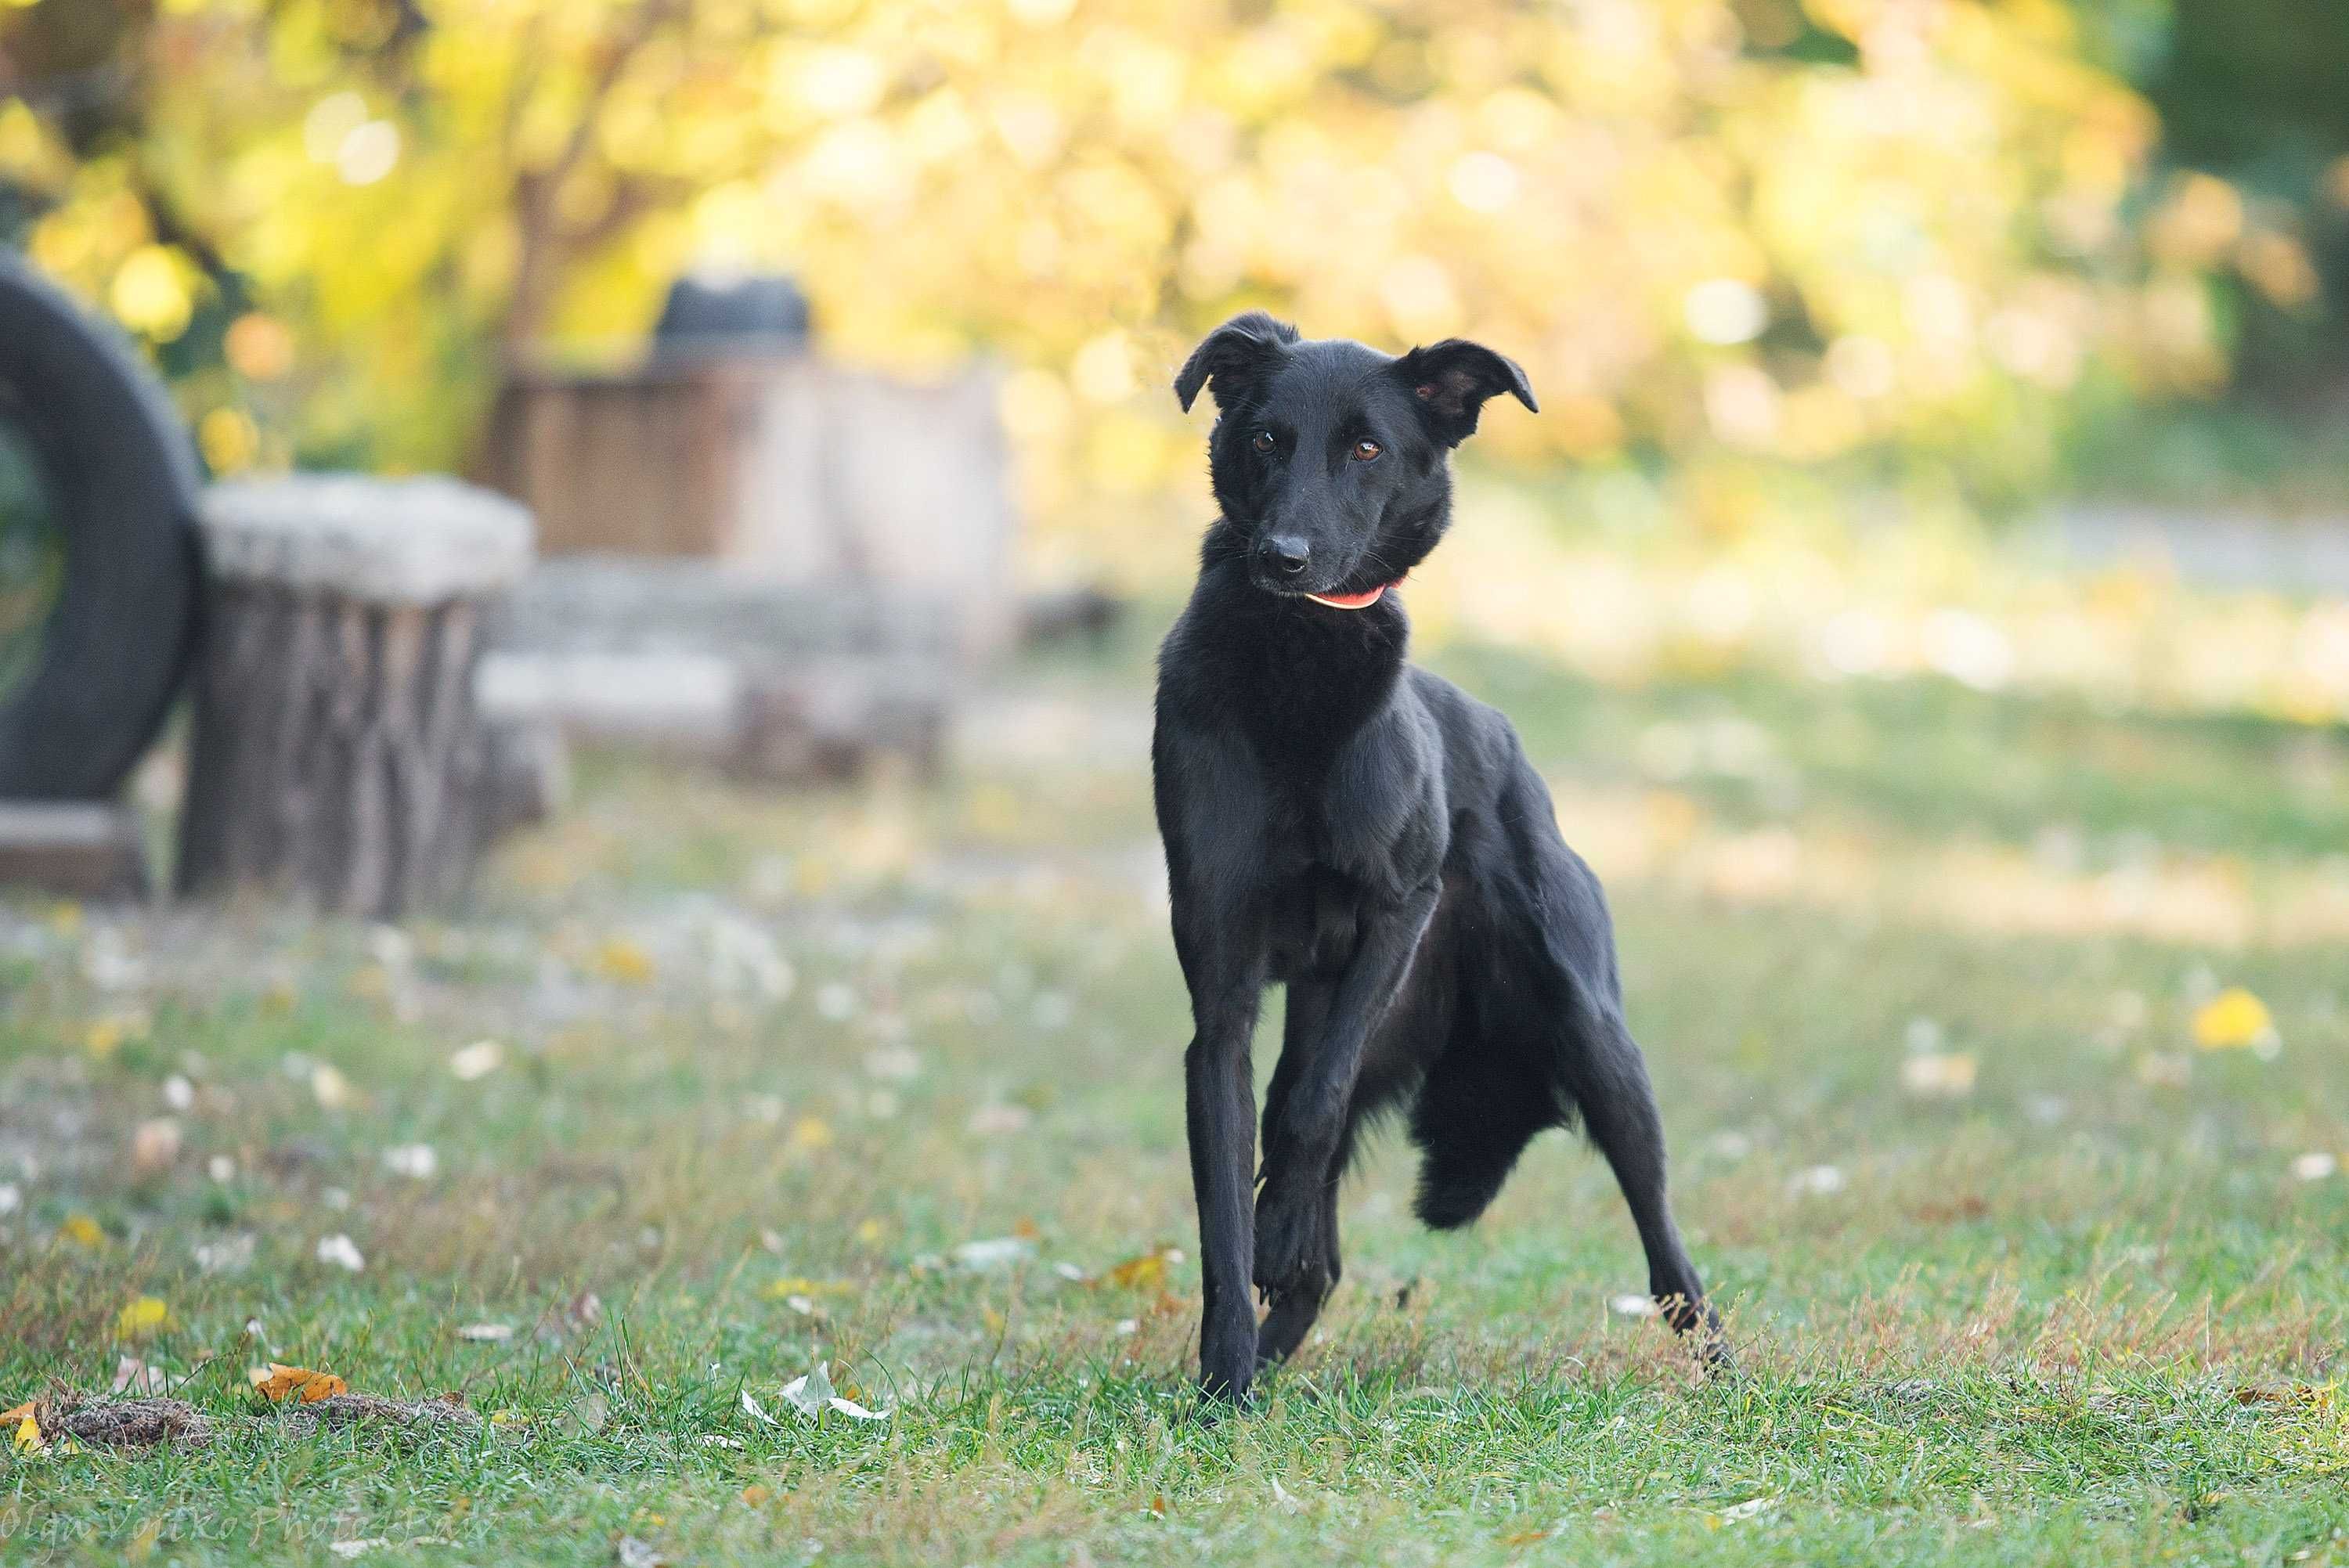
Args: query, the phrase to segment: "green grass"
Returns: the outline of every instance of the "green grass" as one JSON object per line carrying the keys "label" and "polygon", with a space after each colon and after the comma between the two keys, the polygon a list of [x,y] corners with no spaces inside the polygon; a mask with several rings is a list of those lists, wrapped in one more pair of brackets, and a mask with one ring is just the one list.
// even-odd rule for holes
{"label": "green grass", "polygon": [[[15,1561],[326,1562],[330,1542],[385,1541],[362,1561],[612,1563],[625,1536],[677,1561],[954,1563],[2349,1562],[2349,1391],[2338,1390],[2349,1272],[2349,1179],[2296,1180],[2295,1156],[2349,1152],[2349,975],[2341,963],[2343,793],[2290,783],[2342,766],[2341,738],[2232,721],[2181,725],[1913,685],[1832,687],[1763,680],[1626,693],[1474,650],[1443,663],[1516,715],[1579,842],[1612,877],[1634,1025],[1648,1044],[1675,1150],[1677,1207],[1741,1346],[1741,1376],[1702,1380],[1654,1322],[1609,1309],[1644,1277],[1620,1200],[1578,1143],[1545,1139],[1477,1229],[1437,1238],[1409,1222],[1407,1151],[1383,1141],[1348,1189],[1348,1275],[1319,1337],[1246,1418],[1206,1419],[1188,1391],[1196,1262],[1103,1281],[1119,1262],[1194,1243],[1179,1102],[1184,1018],[1147,819],[1138,657],[1030,665],[967,769],[941,785],[784,798],[623,761],[591,765],[574,812],[502,851],[469,917],[387,938],[254,909],[124,919],[21,905],[0,922],[0,1172],[21,1205],[0,1219],[0,1402],[114,1377],[116,1314],[140,1294],[167,1302],[174,1326],[135,1350],[223,1425],[202,1451],[0,1458],[0,1557]],[[494,1423],[477,1439],[295,1438],[253,1410],[245,1368],[274,1357],[396,1398],[457,1389]],[[2196,999],[2240,984],[2274,1011],[2282,1055],[2194,1048]],[[779,1388],[820,1361],[887,1422],[800,1418]],[[1919,1099],[1900,1087],[1911,1039],[1978,1061],[1970,1095]],[[2239,938],[2192,942],[2200,877],[2252,912]],[[171,1115],[183,1147],[143,1172],[130,1158],[140,1123]],[[498,1070],[460,1079],[449,1058],[483,1037],[504,1047]],[[1029,1255],[974,1269],[956,1248],[1019,1237]],[[248,1237],[249,1266],[207,1274],[194,1251]],[[427,1179],[390,1170],[386,1150],[426,1142],[438,1158]],[[2181,907],[2113,894],[2127,877],[2174,888]],[[316,1259],[336,1233],[366,1254],[357,1274]]]}

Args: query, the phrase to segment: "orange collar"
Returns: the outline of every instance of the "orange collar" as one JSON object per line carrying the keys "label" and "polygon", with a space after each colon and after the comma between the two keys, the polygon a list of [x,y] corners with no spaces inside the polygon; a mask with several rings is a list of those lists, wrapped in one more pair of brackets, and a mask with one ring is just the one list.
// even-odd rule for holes
{"label": "orange collar", "polygon": [[1402,580],[1399,578],[1394,581],[1362,593],[1349,594],[1304,594],[1306,598],[1319,603],[1340,610],[1356,611],[1366,609],[1378,603],[1390,589],[1399,586]]}

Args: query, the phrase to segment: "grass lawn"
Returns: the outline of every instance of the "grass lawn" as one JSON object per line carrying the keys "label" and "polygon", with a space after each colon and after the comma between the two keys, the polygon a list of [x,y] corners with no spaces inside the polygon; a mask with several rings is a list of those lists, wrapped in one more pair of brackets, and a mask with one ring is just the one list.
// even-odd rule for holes
{"label": "grass lawn", "polygon": [[[1030,664],[988,700],[949,781],[785,799],[642,764],[594,764],[568,818],[503,848],[466,919],[394,933],[305,925],[262,908],[136,917],[19,903],[0,913],[0,1407],[62,1381],[104,1391],[127,1355],[215,1420],[209,1445],[145,1452],[0,1452],[0,1559],[53,1561],[1095,1563],[2349,1562],[2348,1258],[2349,1012],[2349,741],[2245,720],[2161,721],[1925,683],[1829,686],[1766,677],[1626,692],[1495,652],[1460,651],[1437,662],[1512,712],[1617,904],[1633,1019],[1660,1082],[1688,1237],[1742,1347],[1739,1377],[1705,1381],[1633,1300],[1645,1277],[1619,1198],[1586,1148],[1546,1138],[1479,1227],[1436,1238],[1410,1222],[1405,1150],[1382,1141],[1347,1190],[1347,1275],[1320,1335],[1246,1418],[1205,1418],[1188,1388],[1198,1285],[1180,1098],[1186,1026],[1145,790],[1144,627],[1114,656]],[[248,1391],[247,1369],[278,1360],[397,1399],[460,1390],[480,1427],[295,1429]],[[816,1367],[884,1420],[801,1414],[782,1387]]]}

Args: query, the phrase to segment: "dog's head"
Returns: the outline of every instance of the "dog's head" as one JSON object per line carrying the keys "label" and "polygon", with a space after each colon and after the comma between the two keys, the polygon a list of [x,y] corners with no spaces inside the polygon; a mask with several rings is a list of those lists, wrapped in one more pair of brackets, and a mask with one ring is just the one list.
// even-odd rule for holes
{"label": "dog's head", "polygon": [[1212,391],[1219,415],[1209,442],[1211,480],[1224,519],[1246,541],[1251,575],[1259,586],[1280,594],[1355,594],[1394,582],[1426,556],[1449,521],[1450,450],[1475,432],[1483,403],[1504,391],[1536,410],[1527,377],[1516,363],[1479,344],[1454,338],[1394,357],[1350,340],[1301,341],[1294,326],[1253,311],[1220,325],[1199,345],[1175,377],[1174,391],[1186,412],[1204,386]]}

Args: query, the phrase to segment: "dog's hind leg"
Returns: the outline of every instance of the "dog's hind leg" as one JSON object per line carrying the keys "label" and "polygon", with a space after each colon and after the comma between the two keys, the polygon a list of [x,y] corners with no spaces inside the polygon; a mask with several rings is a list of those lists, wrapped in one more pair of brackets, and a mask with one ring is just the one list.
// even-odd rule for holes
{"label": "dog's hind leg", "polygon": [[1578,1106],[1587,1133],[1610,1166],[1632,1215],[1649,1265],[1651,1294],[1676,1332],[1700,1335],[1704,1357],[1714,1367],[1729,1361],[1717,1315],[1705,1299],[1702,1284],[1682,1241],[1668,1202],[1665,1150],[1660,1116],[1642,1056],[1612,1002],[1586,995],[1572,1026],[1573,1045],[1566,1063],[1568,1090]]}

